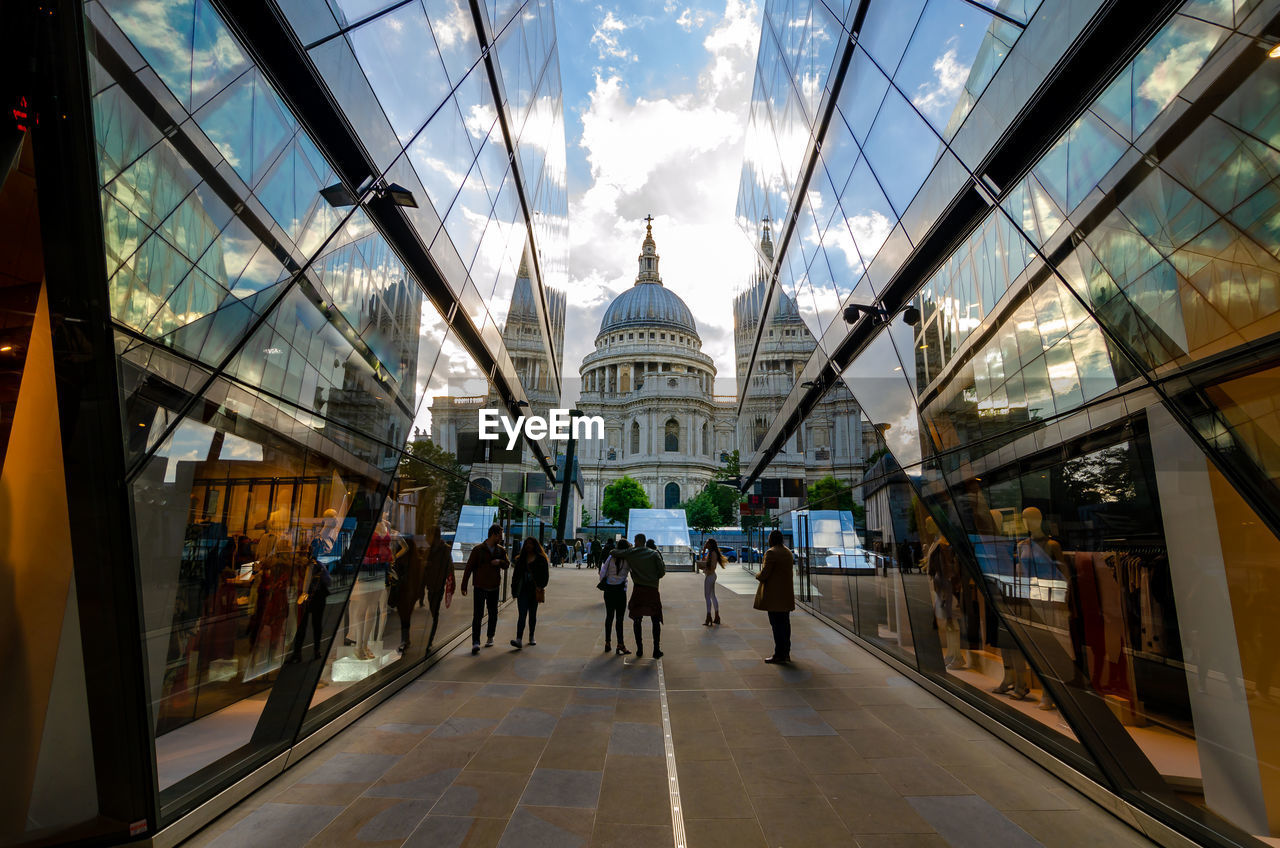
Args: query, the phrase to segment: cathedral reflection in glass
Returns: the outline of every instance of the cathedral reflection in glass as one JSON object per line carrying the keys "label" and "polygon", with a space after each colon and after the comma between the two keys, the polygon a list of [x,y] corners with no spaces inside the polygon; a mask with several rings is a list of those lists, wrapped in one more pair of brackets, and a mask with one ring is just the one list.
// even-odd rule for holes
{"label": "cathedral reflection in glass", "polygon": [[[1209,845],[1280,836],[1280,726],[1272,674],[1279,520],[1276,332],[1280,327],[1280,123],[1280,62],[1269,58],[1280,4],[1189,2],[1165,12],[1088,3],[971,3],[952,0],[840,3],[767,3],[737,213],[772,282],[761,309],[796,308],[820,345],[781,395],[752,379],[739,384],[742,407],[771,406],[748,473],[754,492],[778,486],[773,462],[811,422],[810,411],[839,392],[854,397],[860,428],[875,437],[865,464],[766,519],[793,529],[804,599],[816,610],[915,669],[1118,796],[1129,820],[1153,835],[1168,827]],[[827,510],[856,519],[858,538],[827,546],[808,526]]]}

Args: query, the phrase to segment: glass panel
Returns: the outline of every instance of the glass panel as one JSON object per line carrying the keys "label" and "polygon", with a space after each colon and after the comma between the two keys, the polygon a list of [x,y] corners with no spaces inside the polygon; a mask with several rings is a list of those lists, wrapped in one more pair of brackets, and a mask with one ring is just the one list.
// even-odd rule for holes
{"label": "glass panel", "polygon": [[[381,488],[381,472],[341,451],[342,461],[307,446],[314,432],[306,415],[224,381],[197,407],[197,415],[175,419],[172,409],[158,408],[155,427],[173,430],[154,450],[131,489],[135,505],[144,616],[144,631],[161,793],[169,799],[249,757],[284,745],[284,739],[253,740],[255,727],[274,706],[273,691],[290,656],[301,657],[308,645],[313,654],[341,615],[345,594],[337,589],[326,545],[340,548],[360,533],[361,505]],[[364,442],[349,432],[337,441],[349,445]],[[298,693],[285,689],[278,696],[287,701]]]}

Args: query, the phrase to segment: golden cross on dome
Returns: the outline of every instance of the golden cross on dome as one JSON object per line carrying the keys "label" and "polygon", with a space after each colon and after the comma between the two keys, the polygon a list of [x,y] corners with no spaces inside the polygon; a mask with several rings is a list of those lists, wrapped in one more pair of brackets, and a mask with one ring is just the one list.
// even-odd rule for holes
{"label": "golden cross on dome", "polygon": [[647,230],[651,230],[652,222],[654,219],[652,215],[648,214],[645,219],[647,223]]}

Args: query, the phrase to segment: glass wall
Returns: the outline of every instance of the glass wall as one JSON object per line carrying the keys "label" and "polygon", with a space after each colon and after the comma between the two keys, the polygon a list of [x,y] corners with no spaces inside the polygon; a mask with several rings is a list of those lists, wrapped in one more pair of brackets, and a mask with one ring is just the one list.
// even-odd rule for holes
{"label": "glass wall", "polygon": [[[822,56],[831,70],[822,98],[805,97],[813,53],[795,54],[778,35],[796,28],[795,43],[819,43],[833,16],[851,28],[853,10],[822,3],[768,4],[738,209],[761,265],[751,299],[774,310],[739,342],[740,402],[762,426],[739,437],[756,452],[743,467],[767,496],[771,478],[804,474],[803,496],[762,519],[783,529],[798,554],[797,594],[813,609],[946,686],[1156,818],[1201,842],[1238,844],[1280,836],[1280,788],[1275,781],[1277,718],[1271,709],[1269,577],[1280,528],[1274,458],[1280,241],[1274,226],[1280,154],[1274,107],[1280,73],[1263,33],[1280,10],[1276,3],[1186,4],[1119,51],[1123,64],[1097,80],[1095,100],[1074,104],[1039,102],[1034,89],[1072,71],[1058,62],[1068,48],[1095,49],[1103,11],[1089,4],[978,4],[932,0],[906,5],[872,1],[851,43]],[[1004,186],[991,179],[997,163],[1025,154],[1002,146],[1024,111],[1063,128]],[[780,310],[794,313],[817,343],[769,390],[762,375],[776,372],[767,344]],[[831,415],[846,420],[831,433],[859,463],[824,476],[814,457],[796,462]],[[849,303],[871,307],[841,318]]]}
{"label": "glass wall", "polygon": [[[109,309],[100,337],[51,318],[42,298],[40,242],[33,230],[38,212],[29,144],[0,193],[7,249],[0,319],[0,360],[10,363],[0,409],[4,485],[51,492],[19,510],[5,496],[0,511],[7,526],[35,508],[67,524],[66,493],[24,478],[13,451],[62,470],[56,407],[76,403],[79,388],[60,372],[55,395],[49,334],[98,362],[114,355],[117,419],[103,436],[120,455],[136,599],[119,608],[138,667],[112,685],[138,694],[139,748],[116,760],[76,705],[98,694],[79,647],[103,634],[80,633],[68,534],[41,534],[61,572],[37,586],[17,573],[18,593],[47,616],[36,630],[12,614],[9,644],[31,644],[36,701],[4,701],[6,724],[30,734],[0,835],[6,845],[63,835],[138,835],[168,825],[443,647],[471,621],[452,593],[471,543],[463,538],[468,508],[503,526],[510,543],[551,537],[553,452],[537,441],[492,452],[474,437],[477,410],[530,400],[543,409],[559,404],[567,241],[563,118],[551,0],[487,5],[479,28],[466,3],[350,4],[288,0],[275,9],[220,10],[201,1],[148,4],[92,0],[61,26],[82,42],[84,123],[46,130],[48,139],[85,141],[96,174],[91,186],[57,185],[93,197],[101,215],[88,239],[103,260],[104,279],[75,281]],[[95,771],[68,766],[106,761],[137,809],[123,824],[93,808]],[[56,719],[66,744],[42,746],[33,708]],[[45,437],[19,414],[42,401]],[[106,500],[118,479],[79,483]],[[303,49],[282,61],[279,45],[296,39]],[[42,342],[37,380],[23,371]]]}

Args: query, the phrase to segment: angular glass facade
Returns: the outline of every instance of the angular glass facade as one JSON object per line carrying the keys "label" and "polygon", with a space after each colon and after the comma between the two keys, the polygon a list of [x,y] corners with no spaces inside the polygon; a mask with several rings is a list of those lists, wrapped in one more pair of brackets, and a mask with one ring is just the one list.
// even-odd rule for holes
{"label": "angular glass facade", "polygon": [[1153,836],[1166,826],[1205,844],[1251,844],[1280,836],[1280,784],[1275,780],[1280,732],[1270,669],[1273,565],[1280,551],[1275,412],[1280,396],[1275,339],[1280,324],[1279,133],[1280,62],[1267,56],[1276,43],[1280,3],[984,3],[943,0],[840,3],[767,3],[737,214],[765,269],[751,296],[764,316],[799,314],[818,346],[778,387],[757,376],[778,316],[759,322],[740,370],[740,406],[761,421],[745,471],[757,493],[837,397],[849,397],[845,425],[831,430],[855,456],[859,431],[871,437],[859,467],[808,487],[803,500],[759,519],[789,529],[798,554],[800,594],[810,607],[960,696],[1121,798]]}
{"label": "angular glass facade", "polygon": [[[243,778],[277,773],[303,740],[350,711],[371,692],[417,669],[471,622],[452,589],[466,550],[459,515],[476,490],[513,545],[526,536],[549,540],[556,469],[550,445],[531,441],[501,452],[478,440],[433,441],[433,414],[467,398],[515,412],[534,393],[545,406],[559,405],[567,251],[564,129],[552,1],[363,3],[301,0],[243,6],[199,1],[55,3],[48,18],[18,20],[41,46],[44,77],[31,83],[41,123],[25,127],[1,198],[6,242],[0,356],[13,359],[3,396],[4,516],[16,591],[7,640],[25,682],[3,700],[7,726],[27,737],[6,780],[3,842],[123,840],[180,822],[176,833],[228,806],[218,796]],[[119,519],[97,542],[85,516]]]}

